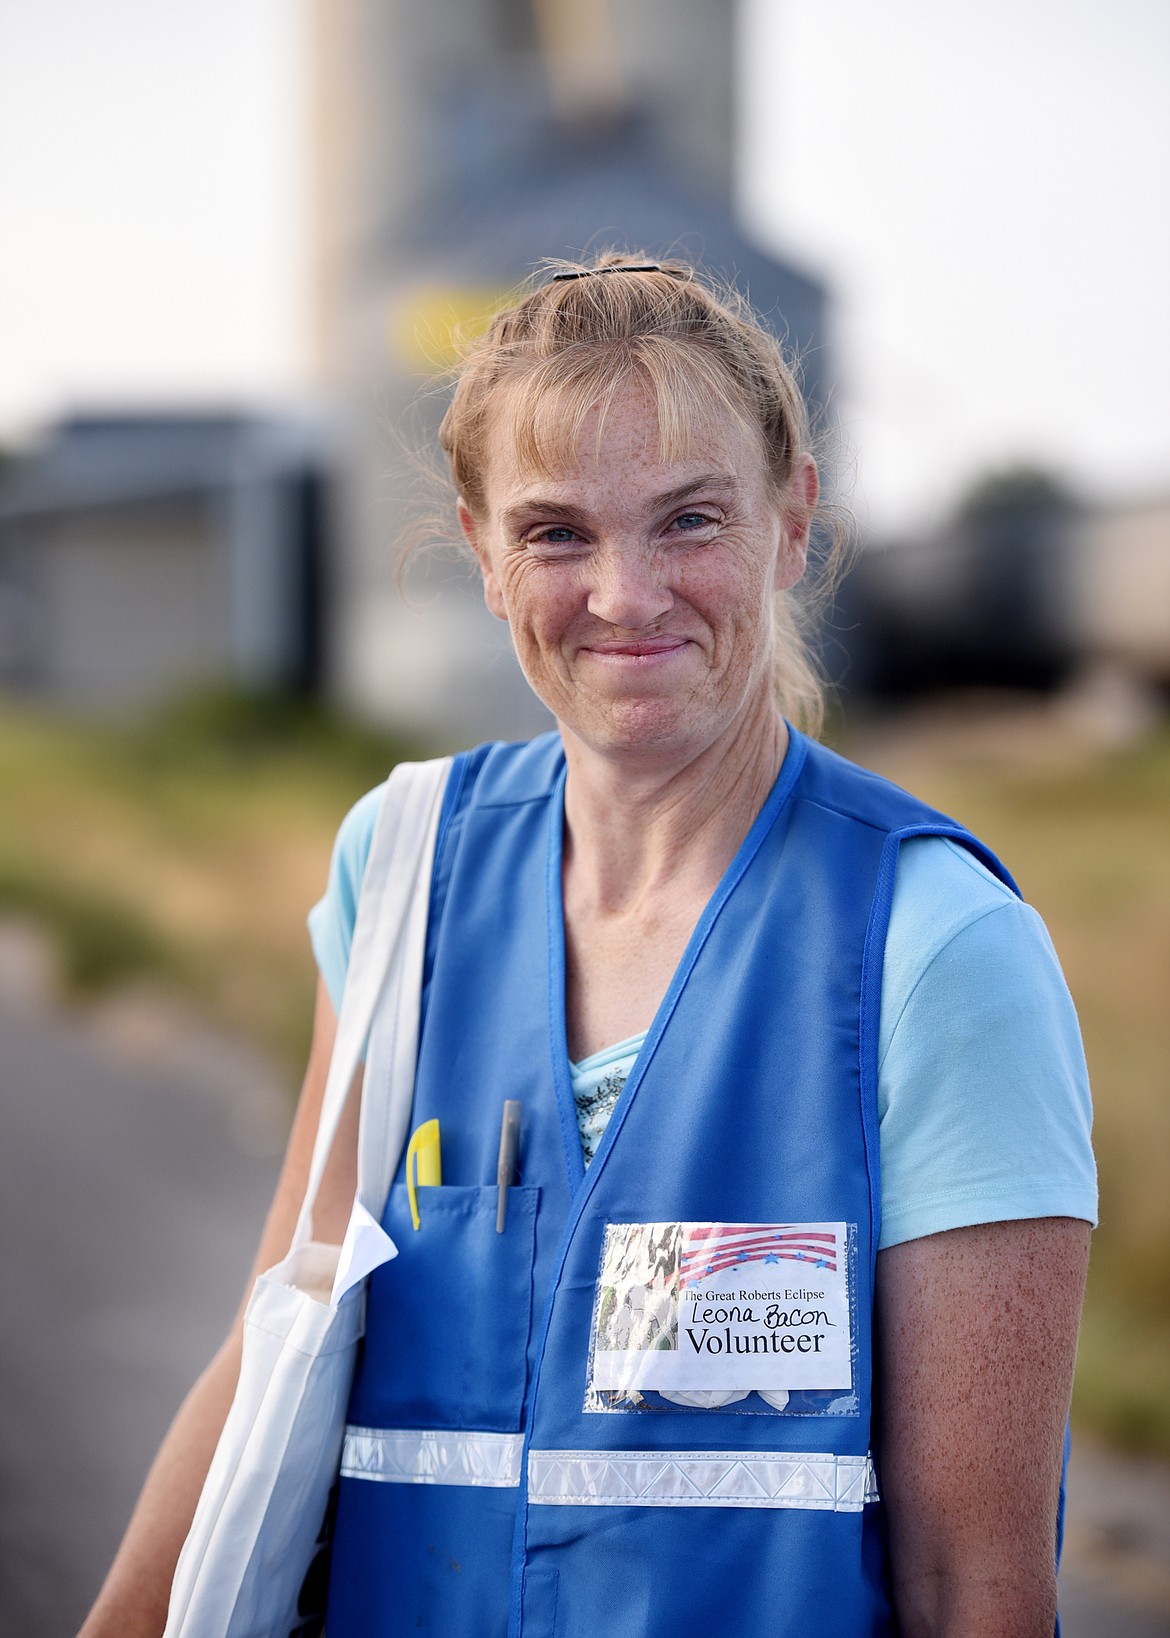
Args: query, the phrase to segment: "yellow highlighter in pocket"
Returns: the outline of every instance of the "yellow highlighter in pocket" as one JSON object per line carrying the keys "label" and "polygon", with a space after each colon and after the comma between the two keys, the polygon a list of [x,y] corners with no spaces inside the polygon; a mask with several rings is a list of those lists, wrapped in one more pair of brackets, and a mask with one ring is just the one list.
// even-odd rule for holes
{"label": "yellow highlighter in pocket", "polygon": [[417,1187],[440,1185],[441,1181],[440,1131],[438,1119],[431,1119],[418,1127],[409,1140],[406,1157],[406,1182],[413,1226],[416,1231],[421,1227],[416,1191]]}

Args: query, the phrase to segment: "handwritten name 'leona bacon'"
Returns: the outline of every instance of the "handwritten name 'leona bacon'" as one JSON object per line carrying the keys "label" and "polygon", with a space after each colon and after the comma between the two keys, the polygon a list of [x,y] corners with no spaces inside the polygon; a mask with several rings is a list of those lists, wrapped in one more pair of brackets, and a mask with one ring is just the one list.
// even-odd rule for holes
{"label": "handwritten name 'leona bacon'", "polygon": [[769,1330],[783,1329],[796,1330],[819,1326],[834,1327],[823,1309],[781,1309],[778,1304],[770,1304],[761,1315],[750,1305],[728,1304],[714,1304],[701,1308],[696,1304],[689,1318],[697,1325],[763,1324]]}

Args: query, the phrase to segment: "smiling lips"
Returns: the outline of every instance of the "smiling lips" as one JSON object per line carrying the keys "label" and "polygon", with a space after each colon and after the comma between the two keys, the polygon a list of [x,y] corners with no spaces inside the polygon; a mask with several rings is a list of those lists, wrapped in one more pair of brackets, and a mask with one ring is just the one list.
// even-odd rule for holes
{"label": "smiling lips", "polygon": [[596,643],[582,645],[584,651],[603,659],[654,659],[675,653],[687,646],[687,639],[676,637],[661,636],[617,643]]}

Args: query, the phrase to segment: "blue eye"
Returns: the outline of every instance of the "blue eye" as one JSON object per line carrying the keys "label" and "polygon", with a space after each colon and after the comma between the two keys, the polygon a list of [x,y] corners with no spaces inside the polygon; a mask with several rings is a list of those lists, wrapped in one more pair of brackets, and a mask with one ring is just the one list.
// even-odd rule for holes
{"label": "blue eye", "polygon": [[675,526],[684,530],[693,530],[703,528],[711,524],[714,520],[704,514],[696,512],[687,512],[678,516],[674,521]]}
{"label": "blue eye", "polygon": [[568,544],[574,542],[577,538],[575,531],[567,526],[551,526],[538,532],[534,538],[539,544]]}

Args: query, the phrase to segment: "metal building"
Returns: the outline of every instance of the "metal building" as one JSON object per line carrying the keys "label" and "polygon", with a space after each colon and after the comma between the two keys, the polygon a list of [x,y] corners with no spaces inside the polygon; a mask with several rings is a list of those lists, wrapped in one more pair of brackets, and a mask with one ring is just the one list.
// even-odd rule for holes
{"label": "metal building", "polygon": [[72,706],[117,710],[150,705],[194,686],[229,683],[247,689],[315,689],[321,677],[322,537],[328,437],[319,423],[240,414],[81,415],[59,423],[39,447],[9,465],[0,484],[0,684]]}

